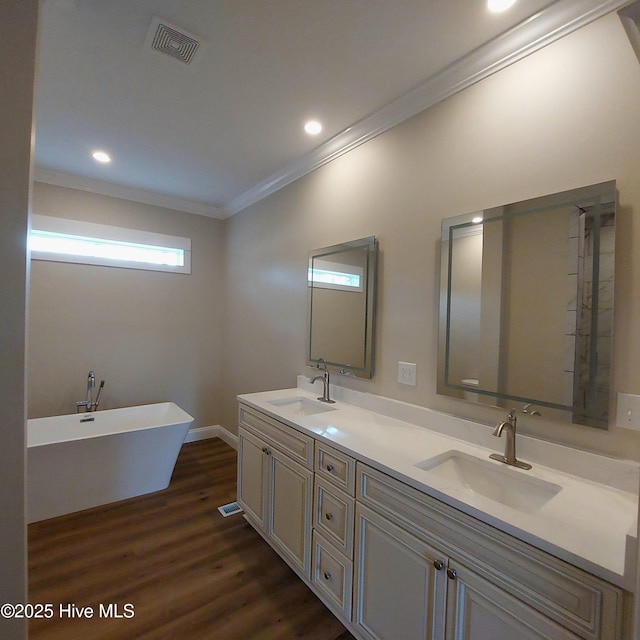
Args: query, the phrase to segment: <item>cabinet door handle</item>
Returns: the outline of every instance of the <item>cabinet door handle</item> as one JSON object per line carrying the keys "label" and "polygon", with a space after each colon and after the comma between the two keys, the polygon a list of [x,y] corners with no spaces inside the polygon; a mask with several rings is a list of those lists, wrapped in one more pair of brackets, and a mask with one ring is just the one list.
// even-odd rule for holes
{"label": "cabinet door handle", "polygon": [[438,571],[441,571],[444,567],[444,562],[440,560],[434,560],[433,564],[434,568]]}
{"label": "cabinet door handle", "polygon": [[266,447],[263,447],[261,451],[267,455],[271,455],[271,451]]}
{"label": "cabinet door handle", "polygon": [[455,569],[451,568],[447,569],[447,574],[449,578],[453,580],[456,579],[457,575],[457,571]]}
{"label": "cabinet door handle", "polygon": [[325,516],[326,519],[330,521],[331,520],[333,519],[333,514],[331,513],[326,513]]}
{"label": "cabinet door handle", "polygon": [[325,579],[326,580],[330,580],[332,576],[331,572],[326,571],[323,575]]}
{"label": "cabinet door handle", "polygon": [[326,465],[326,469],[328,472],[332,472],[334,470],[334,466],[332,464],[328,464]]}

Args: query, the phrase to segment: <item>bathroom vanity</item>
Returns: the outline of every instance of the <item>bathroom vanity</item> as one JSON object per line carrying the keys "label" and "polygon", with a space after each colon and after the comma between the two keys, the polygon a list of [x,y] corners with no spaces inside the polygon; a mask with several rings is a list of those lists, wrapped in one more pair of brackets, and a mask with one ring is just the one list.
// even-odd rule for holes
{"label": "bathroom vanity", "polygon": [[514,469],[488,458],[503,444],[491,435],[490,427],[396,401],[332,387],[337,404],[323,405],[301,377],[298,388],[239,396],[238,499],[249,522],[356,637],[365,640],[485,640],[631,640],[626,616],[631,607],[635,565],[638,465],[518,436],[519,457],[533,464],[531,472]]}

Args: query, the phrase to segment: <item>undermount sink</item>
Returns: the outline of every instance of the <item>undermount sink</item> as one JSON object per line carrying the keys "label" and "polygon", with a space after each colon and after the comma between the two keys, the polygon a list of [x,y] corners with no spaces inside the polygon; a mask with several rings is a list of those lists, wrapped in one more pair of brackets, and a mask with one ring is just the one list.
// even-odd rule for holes
{"label": "undermount sink", "polygon": [[439,455],[416,464],[415,466],[437,476],[451,484],[456,485],[466,491],[480,495],[519,511],[529,513],[537,511],[559,492],[563,489],[560,485],[531,476],[527,477],[523,472],[455,450],[450,450]]}
{"label": "undermount sink", "polygon": [[285,398],[269,401],[270,404],[284,410],[289,414],[293,416],[306,416],[335,410],[335,407],[303,397],[292,397],[290,398]]}

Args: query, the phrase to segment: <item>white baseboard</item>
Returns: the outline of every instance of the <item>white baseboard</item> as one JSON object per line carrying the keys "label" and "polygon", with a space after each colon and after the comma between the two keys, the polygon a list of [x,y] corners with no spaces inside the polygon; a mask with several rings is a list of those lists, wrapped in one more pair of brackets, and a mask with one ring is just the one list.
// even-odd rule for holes
{"label": "white baseboard", "polygon": [[213,426],[199,427],[190,429],[187,434],[184,441],[186,443],[217,437],[221,439],[236,450],[238,446],[238,437],[220,425],[211,425]]}

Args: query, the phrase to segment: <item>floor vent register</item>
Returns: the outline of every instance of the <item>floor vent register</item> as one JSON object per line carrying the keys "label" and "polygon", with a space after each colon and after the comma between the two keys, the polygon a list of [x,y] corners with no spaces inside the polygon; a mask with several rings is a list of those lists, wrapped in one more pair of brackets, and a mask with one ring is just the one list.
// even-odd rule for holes
{"label": "floor vent register", "polygon": [[236,502],[232,502],[218,507],[219,512],[224,516],[222,517],[227,517],[242,512],[243,510]]}

